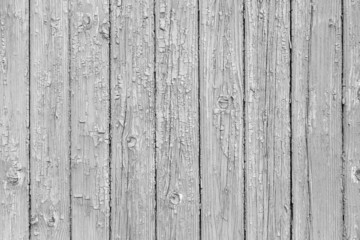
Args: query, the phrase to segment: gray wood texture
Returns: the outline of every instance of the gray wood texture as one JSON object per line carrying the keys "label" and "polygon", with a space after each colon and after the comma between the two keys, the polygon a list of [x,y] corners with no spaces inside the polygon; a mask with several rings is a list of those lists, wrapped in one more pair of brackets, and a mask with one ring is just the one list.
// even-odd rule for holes
{"label": "gray wood texture", "polygon": [[27,1],[23,0],[2,0],[0,3],[0,180],[1,184],[0,191],[0,239],[28,239],[29,235],[29,187],[29,89],[29,5]]}
{"label": "gray wood texture", "polygon": [[360,1],[322,0],[137,0],[0,0],[0,240],[66,239],[107,240],[176,239],[180,240],[251,239],[317,240],[360,239],[360,203],[359,199],[360,165],[359,84]]}
{"label": "gray wood texture", "polygon": [[293,189],[294,221],[293,225],[294,239],[342,239],[345,226],[343,224],[343,195],[342,176],[343,172],[342,149],[342,36],[341,1],[314,0],[309,3],[301,1],[293,1],[293,13],[292,80],[293,91],[292,96],[292,120],[294,133],[293,144]]}
{"label": "gray wood texture", "polygon": [[344,86],[343,97],[345,105],[344,108],[344,117],[343,121],[344,127],[344,158],[345,162],[344,166],[345,202],[345,230],[344,235],[348,239],[360,239],[360,194],[359,190],[360,174],[360,129],[359,125],[360,121],[360,93],[359,89],[360,85],[360,45],[359,47],[360,31],[359,17],[360,11],[360,1],[344,1],[344,21],[343,25],[344,55],[344,67],[343,71],[344,77]]}
{"label": "gray wood texture", "polygon": [[312,21],[311,16],[311,1],[292,1],[293,12],[292,19],[292,37],[291,41],[292,49],[292,94],[291,98],[292,102],[292,180],[293,186],[292,190],[293,200],[292,199],[294,216],[293,223],[293,236],[295,240],[309,239],[313,239],[310,234],[312,230],[311,223],[311,215],[310,186],[311,182],[310,175],[310,164],[308,154],[308,113],[308,97],[309,91],[308,87],[309,71],[310,22]]}
{"label": "gray wood texture", "polygon": [[110,230],[109,216],[110,210],[109,147],[109,32],[109,2],[101,0],[92,1],[78,0],[70,0],[70,48],[71,100],[71,181],[72,239],[108,239]]}
{"label": "gray wood texture", "polygon": [[157,239],[199,239],[200,226],[199,205],[200,200],[199,187],[199,136],[198,91],[198,8],[196,0],[158,0],[155,6],[156,56],[156,150],[157,230]]}
{"label": "gray wood texture", "polygon": [[31,172],[31,239],[70,239],[70,202],[69,193],[70,189],[69,132],[69,110],[68,38],[68,1],[40,0],[30,2],[30,40],[31,44],[30,55],[30,67],[31,71],[30,80],[30,107],[31,125],[30,129],[31,139],[31,156],[30,160]]}
{"label": "gray wood texture", "polygon": [[246,111],[245,115],[246,161],[246,233],[248,239],[290,239],[291,205],[290,200],[290,176],[290,80],[290,5],[288,0],[268,1],[246,0],[245,11],[245,51]]}
{"label": "gray wood texture", "polygon": [[200,123],[201,129],[201,166],[202,188],[202,239],[244,239],[244,126],[243,111],[244,101],[244,44],[243,34],[244,30],[243,21],[243,1],[233,1],[223,0],[221,1],[201,1],[200,10],[200,87],[201,119]]}
{"label": "gray wood texture", "polygon": [[141,0],[137,1],[129,0],[116,1],[112,0],[111,5],[111,124],[111,150],[112,154],[111,167],[111,227],[112,239],[150,239],[155,239],[155,118],[154,37],[154,2],[150,0]]}

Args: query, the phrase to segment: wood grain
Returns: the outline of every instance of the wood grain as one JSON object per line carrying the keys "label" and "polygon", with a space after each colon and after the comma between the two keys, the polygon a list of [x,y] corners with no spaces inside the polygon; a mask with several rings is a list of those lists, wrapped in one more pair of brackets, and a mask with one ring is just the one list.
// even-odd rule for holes
{"label": "wood grain", "polygon": [[290,200],[290,94],[290,4],[287,0],[269,1],[246,0],[245,40],[246,92],[246,192],[246,231],[247,239],[290,239],[290,221],[291,217]]}
{"label": "wood grain", "polygon": [[294,132],[293,144],[294,167],[293,171],[294,221],[294,239],[339,239],[343,238],[342,183],[342,80],[341,12],[341,1],[314,0],[309,4],[298,1],[293,1],[293,53],[292,64],[293,74],[292,78],[293,94],[292,120]]}
{"label": "wood grain", "polygon": [[199,217],[199,135],[198,100],[198,9],[196,0],[157,0],[155,9],[156,23],[156,118],[156,133],[157,211],[157,239],[199,239],[200,232]]}
{"label": "wood grain", "polygon": [[29,8],[28,1],[22,0],[2,0],[0,3],[0,180],[1,184],[0,191],[0,239],[12,240],[25,239],[29,239],[29,191],[28,187],[29,183],[29,75]]}
{"label": "wood grain", "polygon": [[310,41],[309,43],[311,16],[311,1],[292,0],[292,37],[291,41],[292,47],[292,133],[292,178],[293,186],[292,190],[293,198],[293,236],[294,240],[308,239],[312,239],[310,235],[311,231],[310,205],[310,165],[307,152],[308,116],[308,103],[309,57]]}
{"label": "wood grain", "polygon": [[109,191],[110,187],[109,176],[109,24],[109,2],[100,0],[93,1],[77,0],[71,0],[70,4],[71,14],[70,24],[71,48],[71,163],[72,227],[72,239],[109,239]]}
{"label": "wood grain", "polygon": [[202,239],[244,239],[244,151],[243,147],[244,129],[243,112],[244,90],[244,65],[243,60],[244,56],[243,35],[244,30],[243,21],[243,1],[223,0],[219,1],[201,1],[200,10],[200,22],[201,26],[200,37],[200,72],[201,146],[202,224]]}
{"label": "wood grain", "polygon": [[69,113],[68,40],[68,1],[32,0],[30,7],[31,50],[30,63],[31,70],[30,83],[30,94],[31,104],[30,108],[31,134],[31,239],[70,239],[70,220],[69,216],[70,210],[70,185],[69,132]]}
{"label": "wood grain", "polygon": [[344,10],[343,37],[344,57],[343,61],[344,67],[343,72],[345,88],[343,97],[345,101],[344,112],[344,139],[345,163],[344,167],[345,187],[345,231],[344,236],[348,239],[360,239],[360,204],[359,200],[360,194],[359,190],[360,172],[360,150],[359,146],[360,140],[360,130],[359,126],[360,120],[360,93],[359,89],[360,85],[360,44],[359,46],[360,30],[359,18],[360,10],[360,1],[344,1]]}
{"label": "wood grain", "polygon": [[276,239],[297,240],[360,239],[360,150],[360,112],[360,39],[360,0],[273,0],[52,0],[0,0],[0,185],[0,240],[51,239],[112,239],[116,240],[165,239],[205,240],[226,239]]}
{"label": "wood grain", "polygon": [[111,200],[111,219],[112,239],[155,239],[155,113],[154,44],[154,0],[141,0],[137,1],[127,0],[118,1],[112,0],[111,5],[111,105],[112,113],[111,118],[112,148],[111,173],[112,177]]}

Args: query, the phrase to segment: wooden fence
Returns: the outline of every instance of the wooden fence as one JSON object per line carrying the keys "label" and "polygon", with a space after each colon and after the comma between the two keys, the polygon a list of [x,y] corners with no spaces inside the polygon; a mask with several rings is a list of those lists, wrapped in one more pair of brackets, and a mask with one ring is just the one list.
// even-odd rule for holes
{"label": "wooden fence", "polygon": [[181,240],[274,239],[299,240],[360,239],[360,0],[0,0],[0,240],[50,239],[119,240]]}

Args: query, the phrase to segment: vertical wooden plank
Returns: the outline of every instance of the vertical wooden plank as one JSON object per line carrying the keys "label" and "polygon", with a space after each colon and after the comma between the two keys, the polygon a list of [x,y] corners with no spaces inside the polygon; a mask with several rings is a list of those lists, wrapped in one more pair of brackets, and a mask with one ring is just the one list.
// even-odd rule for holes
{"label": "vertical wooden plank", "polygon": [[109,234],[109,24],[109,2],[101,0],[92,1],[82,0],[71,0],[71,72],[71,132],[72,204],[72,239],[109,239]]}
{"label": "vertical wooden plank", "polygon": [[156,110],[157,124],[156,134],[157,188],[157,239],[199,239],[199,143],[198,92],[198,10],[197,0],[157,0],[156,5],[156,86]]}
{"label": "vertical wooden plank", "polygon": [[292,0],[292,37],[291,41],[292,47],[292,99],[292,169],[293,220],[292,231],[294,240],[309,239],[313,239],[310,235],[311,230],[310,199],[310,167],[308,155],[307,141],[308,123],[308,102],[309,64],[310,29],[311,17],[311,1]]}
{"label": "vertical wooden plank", "polygon": [[28,239],[29,235],[29,219],[28,215],[29,205],[29,193],[28,188],[29,180],[28,176],[29,162],[29,148],[28,144],[29,140],[29,114],[28,110],[29,102],[29,58],[29,51],[28,47],[29,43],[29,8],[28,1],[22,0],[2,0],[0,3],[0,179],[1,183],[0,192],[0,239],[14,240],[21,239]]}
{"label": "vertical wooden plank", "polygon": [[202,239],[244,239],[244,181],[243,170],[244,166],[243,131],[243,111],[244,91],[243,80],[244,76],[243,55],[243,31],[243,1],[227,0],[215,1],[201,1],[200,8],[200,72],[201,144],[202,210]]}
{"label": "vertical wooden plank", "polygon": [[345,176],[345,221],[346,239],[360,239],[360,204],[359,200],[360,194],[359,190],[360,178],[360,127],[359,129],[360,118],[360,43],[359,45],[360,31],[359,17],[360,11],[360,0],[344,1],[344,23],[343,28],[344,65],[344,85],[345,83],[344,96],[345,103],[344,110],[344,134],[345,166],[344,172]]}
{"label": "vertical wooden plank", "polygon": [[55,0],[30,0],[31,55],[30,60],[31,66],[30,87],[30,95],[31,103],[30,107],[31,125],[31,200],[31,239],[70,239],[70,225],[69,213],[70,209],[69,180],[70,171],[69,164],[69,116],[68,41],[68,0],[59,1]]}
{"label": "vertical wooden plank", "polygon": [[290,220],[291,216],[290,201],[290,104],[290,42],[290,5],[288,0],[264,1],[246,0],[246,18],[245,22],[246,34],[245,46],[246,54],[245,62],[246,68],[246,178],[247,209],[246,218],[246,233],[248,239],[290,239]]}
{"label": "vertical wooden plank", "polygon": [[111,0],[111,95],[112,107],[111,123],[112,153],[111,218],[112,239],[155,239],[155,138],[154,65],[154,0],[141,0],[137,1],[127,0]]}
{"label": "vertical wooden plank", "polygon": [[293,53],[292,64],[293,74],[292,78],[293,94],[292,120],[294,133],[293,146],[294,167],[293,171],[294,221],[294,239],[341,239],[343,234],[342,191],[342,87],[341,79],[342,67],[341,26],[341,1],[312,0],[310,4],[293,0]]}

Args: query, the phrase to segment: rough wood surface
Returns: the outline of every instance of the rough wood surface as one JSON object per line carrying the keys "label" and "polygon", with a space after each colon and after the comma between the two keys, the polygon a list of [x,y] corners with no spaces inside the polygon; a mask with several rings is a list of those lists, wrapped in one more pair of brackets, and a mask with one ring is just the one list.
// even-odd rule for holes
{"label": "rough wood surface", "polygon": [[292,78],[293,94],[292,120],[294,132],[293,144],[294,167],[293,171],[294,221],[293,227],[295,239],[342,239],[343,229],[342,163],[342,80],[341,9],[341,1],[314,0],[309,3],[300,1],[293,1],[293,55],[292,64],[293,74]]}
{"label": "rough wood surface", "polygon": [[243,119],[244,82],[243,49],[243,1],[227,0],[219,1],[201,1],[200,8],[200,88],[201,164],[202,208],[202,239],[244,239],[244,178],[243,170],[244,166],[243,133],[244,124]]}
{"label": "rough wood surface", "polygon": [[31,103],[30,107],[31,125],[31,187],[31,239],[70,239],[70,221],[69,216],[70,208],[69,181],[70,177],[69,160],[69,95],[68,60],[68,2],[53,0],[30,1],[31,56],[30,61],[31,74],[30,79],[30,95]]}
{"label": "rough wood surface", "polygon": [[278,239],[295,240],[360,239],[360,153],[359,149],[360,139],[360,69],[360,0],[100,0],[0,0],[0,240],[59,239],[111,239],[116,240],[165,239],[204,240],[227,239]]}
{"label": "rough wood surface", "polygon": [[345,87],[343,97],[345,101],[344,112],[344,139],[345,163],[344,167],[345,187],[346,192],[344,197],[345,201],[345,234],[344,232],[345,239],[360,239],[360,193],[359,191],[360,177],[360,121],[360,46],[359,42],[360,36],[360,26],[359,22],[360,10],[360,1],[344,1],[344,21],[343,25],[344,53],[344,57],[343,61],[344,67],[344,83]]}
{"label": "rough wood surface", "polygon": [[22,0],[1,0],[0,3],[0,181],[1,185],[0,190],[0,239],[12,240],[25,239],[29,239],[29,218],[28,214],[29,204],[29,194],[28,189],[29,179],[28,175],[29,165],[29,108],[29,66],[29,47],[29,8],[28,1]]}
{"label": "rough wood surface", "polygon": [[198,8],[196,0],[157,0],[155,9],[156,23],[156,115],[156,141],[157,204],[157,239],[199,239],[200,232],[199,219],[199,138],[198,99]]}
{"label": "rough wood surface", "polygon": [[289,94],[290,90],[290,5],[288,0],[268,1],[246,0],[245,10],[246,10],[245,56],[246,86],[246,187],[246,231],[247,239],[290,239],[290,221],[291,217],[290,194],[290,100]]}
{"label": "rough wood surface", "polygon": [[310,235],[311,228],[310,223],[310,183],[309,179],[310,169],[309,159],[307,153],[307,135],[308,129],[307,125],[308,119],[308,95],[309,61],[309,49],[310,44],[309,39],[310,34],[311,10],[311,1],[292,0],[292,37],[291,41],[292,49],[292,113],[292,178],[293,186],[292,190],[293,200],[293,228],[292,228],[294,240],[298,240],[313,239]]}
{"label": "rough wood surface", "polygon": [[110,183],[109,178],[109,24],[109,2],[101,0],[92,1],[78,0],[70,0],[71,18],[70,22],[71,52],[71,162],[72,230],[72,239],[109,239],[109,187]]}
{"label": "rough wood surface", "polygon": [[155,131],[154,72],[154,0],[141,0],[137,1],[127,0],[112,0],[111,5],[111,106],[112,111],[111,120],[112,155],[111,166],[112,185],[111,192],[111,219],[112,239],[130,239],[134,240],[149,239],[155,239]]}

